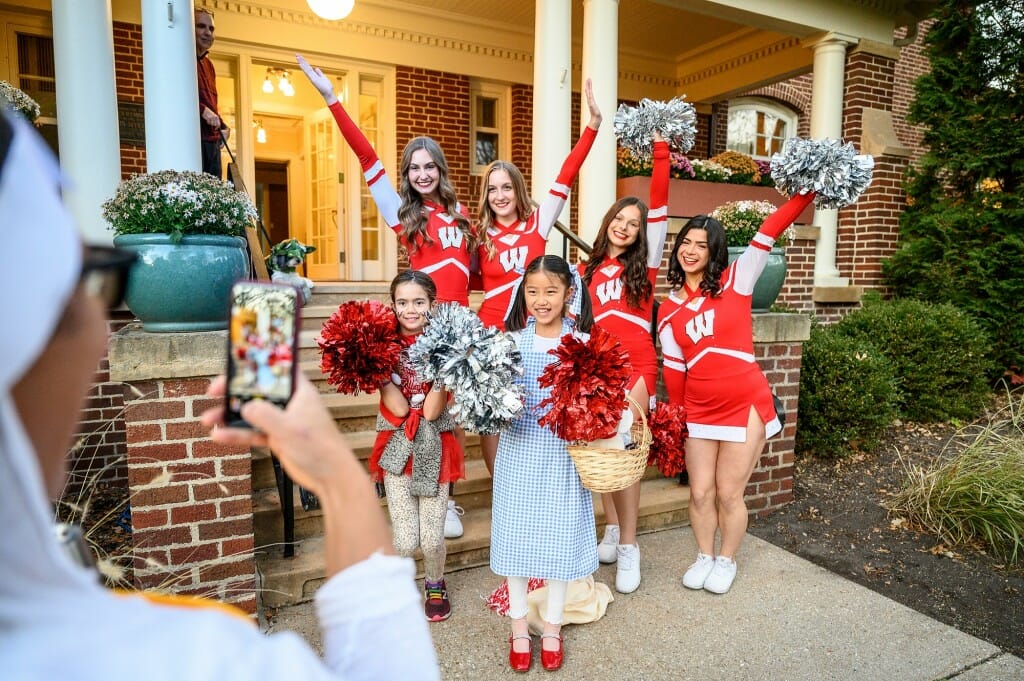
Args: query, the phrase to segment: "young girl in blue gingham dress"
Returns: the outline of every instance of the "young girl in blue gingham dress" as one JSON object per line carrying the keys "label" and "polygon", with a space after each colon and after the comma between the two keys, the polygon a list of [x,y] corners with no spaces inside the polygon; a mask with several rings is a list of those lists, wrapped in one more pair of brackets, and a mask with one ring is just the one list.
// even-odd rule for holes
{"label": "young girl in blue gingham dress", "polygon": [[[588,333],[593,322],[589,296],[567,263],[561,257],[548,255],[535,258],[526,269],[505,326],[514,335],[524,360],[525,374],[515,380],[524,387],[526,407],[519,418],[500,436],[494,472],[490,567],[496,574],[507,577],[512,634],[510,641],[510,666],[520,672],[529,668],[532,646],[526,621],[528,580],[532,577],[546,579],[548,591],[541,659],[546,669],[558,669],[562,660],[561,622],[568,582],[591,575],[598,567],[591,492],[584,489],[567,450],[567,443],[539,424],[538,404],[550,394],[550,389],[541,388],[537,381],[546,366],[556,359],[548,351],[557,347],[562,336],[574,329]],[[581,309],[574,321],[566,315],[571,300],[574,306],[578,297]]]}

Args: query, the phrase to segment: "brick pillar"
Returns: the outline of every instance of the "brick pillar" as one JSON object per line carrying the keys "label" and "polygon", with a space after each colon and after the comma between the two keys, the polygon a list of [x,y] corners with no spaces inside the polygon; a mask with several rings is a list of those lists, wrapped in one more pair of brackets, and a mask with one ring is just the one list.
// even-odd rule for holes
{"label": "brick pillar", "polygon": [[852,141],[859,151],[874,155],[875,163],[872,184],[854,205],[840,211],[840,217],[836,258],[839,269],[855,285],[867,288],[880,288],[882,283],[880,262],[896,250],[899,231],[899,217],[904,207],[905,197],[902,188],[902,177],[911,156],[911,150],[902,146],[895,131],[893,116],[894,78],[899,49],[864,41],[850,50],[847,58],[844,99],[843,133],[846,140]]}
{"label": "brick pillar", "polygon": [[113,334],[109,354],[111,380],[124,382],[128,476],[133,529],[134,571],[137,587],[215,598],[233,604],[251,613],[256,611],[256,590],[252,504],[251,462],[249,449],[213,444],[197,420],[202,411],[221,402],[203,397],[211,378],[225,366],[226,332],[146,334],[136,322]]}
{"label": "brick pillar", "polygon": [[746,504],[751,515],[763,516],[792,501],[795,460],[795,439],[803,342],[809,338],[811,320],[804,314],[766,313],[753,315],[755,356],[773,391],[786,406],[786,423],[782,433],[769,440],[745,491]]}

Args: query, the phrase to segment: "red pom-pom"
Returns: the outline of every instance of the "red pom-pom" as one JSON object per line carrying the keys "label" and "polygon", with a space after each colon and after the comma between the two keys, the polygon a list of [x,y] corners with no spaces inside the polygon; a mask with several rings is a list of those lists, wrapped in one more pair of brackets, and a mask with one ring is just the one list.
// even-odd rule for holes
{"label": "red pom-pom", "polygon": [[327,377],[327,384],[337,386],[337,392],[354,394],[360,391],[371,393],[390,380],[398,365],[403,346],[400,341],[394,311],[377,301],[347,301],[340,306],[323,325],[321,334],[317,341],[322,353],[321,370]]}
{"label": "red pom-pom", "polygon": [[686,413],[683,406],[664,403],[658,403],[648,419],[652,440],[647,464],[657,466],[664,476],[673,477],[685,470],[685,462],[684,443],[687,436]]}
{"label": "red pom-pom", "polygon": [[626,406],[625,387],[631,374],[631,368],[622,346],[614,336],[595,326],[586,340],[575,334],[564,335],[556,349],[548,351],[558,359],[546,367],[537,382],[543,387],[551,387],[551,396],[539,403],[541,408],[549,406],[549,410],[537,421],[540,425],[548,428],[558,437],[570,442],[595,440],[612,437],[617,431],[620,418]]}

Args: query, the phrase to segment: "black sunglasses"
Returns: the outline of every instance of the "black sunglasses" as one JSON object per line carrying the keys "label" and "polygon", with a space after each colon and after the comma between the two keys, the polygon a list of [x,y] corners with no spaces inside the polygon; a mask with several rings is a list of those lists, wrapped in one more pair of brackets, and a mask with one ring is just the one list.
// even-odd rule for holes
{"label": "black sunglasses", "polygon": [[79,281],[87,293],[100,299],[109,311],[122,306],[128,275],[138,256],[136,252],[118,248],[99,246],[89,246],[85,248]]}

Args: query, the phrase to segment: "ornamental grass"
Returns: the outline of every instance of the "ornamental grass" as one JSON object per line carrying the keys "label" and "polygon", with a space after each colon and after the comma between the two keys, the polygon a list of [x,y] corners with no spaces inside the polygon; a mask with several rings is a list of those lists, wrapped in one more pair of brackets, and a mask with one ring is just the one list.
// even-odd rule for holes
{"label": "ornamental grass", "polygon": [[982,542],[998,556],[1016,566],[1024,563],[1024,389],[1009,393],[1008,404],[990,417],[986,423],[962,429],[948,444],[937,460],[925,465],[905,465],[906,483],[889,507],[890,513],[898,514],[927,529],[951,545],[967,545]]}

